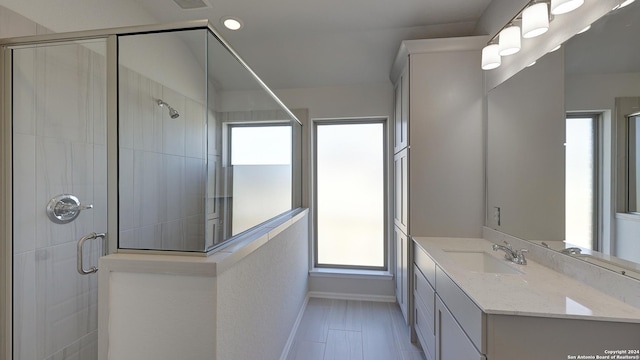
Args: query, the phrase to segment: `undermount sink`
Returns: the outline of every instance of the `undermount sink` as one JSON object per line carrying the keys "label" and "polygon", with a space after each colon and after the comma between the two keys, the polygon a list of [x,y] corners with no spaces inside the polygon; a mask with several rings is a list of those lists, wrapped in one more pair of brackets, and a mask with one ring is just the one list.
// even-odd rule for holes
{"label": "undermount sink", "polygon": [[445,251],[445,253],[453,260],[463,267],[472,272],[485,273],[516,274],[522,274],[522,272],[508,265],[505,260],[498,259],[483,251]]}

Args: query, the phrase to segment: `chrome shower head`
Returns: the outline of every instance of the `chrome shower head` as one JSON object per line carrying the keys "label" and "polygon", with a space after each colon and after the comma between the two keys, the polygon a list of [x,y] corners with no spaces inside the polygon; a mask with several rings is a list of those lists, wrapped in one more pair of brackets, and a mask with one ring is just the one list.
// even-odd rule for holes
{"label": "chrome shower head", "polygon": [[165,102],[161,99],[156,99],[156,104],[157,102],[158,106],[162,107],[166,106],[169,110],[169,114],[172,119],[175,119],[179,117],[180,116],[177,110],[176,110],[167,103]]}

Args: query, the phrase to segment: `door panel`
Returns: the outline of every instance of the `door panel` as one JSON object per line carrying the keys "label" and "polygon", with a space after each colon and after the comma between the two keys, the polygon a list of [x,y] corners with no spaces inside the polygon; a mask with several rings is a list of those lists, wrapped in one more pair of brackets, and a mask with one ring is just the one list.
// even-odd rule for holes
{"label": "door panel", "polygon": [[[97,359],[97,274],[82,275],[77,272],[77,243],[80,238],[93,232],[102,233],[107,232],[106,105],[106,40],[90,41],[59,43],[35,47],[23,47],[12,50],[13,78],[12,96],[13,198],[13,354],[13,360],[84,359]],[[85,205],[94,205],[78,212],[78,217],[67,223],[54,223],[47,215],[46,206],[51,199],[62,194],[73,194]],[[86,269],[96,265],[103,252],[103,241],[88,241],[82,249]]]}

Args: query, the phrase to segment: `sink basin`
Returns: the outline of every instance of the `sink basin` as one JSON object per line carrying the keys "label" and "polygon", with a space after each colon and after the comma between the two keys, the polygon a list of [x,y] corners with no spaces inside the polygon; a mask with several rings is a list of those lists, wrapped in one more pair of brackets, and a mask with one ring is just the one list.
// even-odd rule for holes
{"label": "sink basin", "polygon": [[484,273],[516,274],[522,274],[522,272],[510,266],[506,262],[507,260],[498,259],[487,253],[482,251],[473,252],[465,251],[444,251],[447,255],[461,266],[473,272]]}

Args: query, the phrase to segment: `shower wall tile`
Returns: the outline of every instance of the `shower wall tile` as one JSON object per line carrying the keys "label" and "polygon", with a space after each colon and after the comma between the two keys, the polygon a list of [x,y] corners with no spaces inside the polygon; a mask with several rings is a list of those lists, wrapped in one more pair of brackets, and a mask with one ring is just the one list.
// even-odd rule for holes
{"label": "shower wall tile", "polygon": [[14,157],[13,176],[15,180],[13,184],[15,197],[14,200],[13,219],[14,231],[14,254],[35,250],[36,232],[36,228],[34,222],[38,208],[38,204],[36,200],[36,140],[35,136],[29,135],[15,134],[13,139],[14,145]]}
{"label": "shower wall tile", "polygon": [[98,335],[97,331],[93,331],[70,345],[60,350],[45,360],[76,360],[95,359],[97,352]]}
{"label": "shower wall tile", "polygon": [[37,249],[67,242],[74,241],[74,224],[56,224],[50,221],[46,214],[46,206],[50,199],[59,194],[72,193],[72,164],[71,145],[68,141],[45,137],[38,137],[36,145],[36,204],[36,217]]}
{"label": "shower wall tile", "polygon": [[36,50],[32,48],[27,48],[14,51],[13,92],[13,129],[15,133],[35,135],[36,123],[36,111],[34,106],[36,99],[36,72],[35,68],[36,54]]}
{"label": "shower wall tile", "polygon": [[206,173],[204,160],[200,159],[186,158],[186,197],[188,206],[186,208],[182,216],[192,216],[200,214],[204,215],[204,205],[205,199],[204,195],[205,183],[205,177]]}
{"label": "shower wall tile", "polygon": [[127,100],[131,104],[135,105],[137,115],[132,120],[134,123],[134,149],[157,152],[162,152],[162,131],[161,110],[156,101],[161,98],[161,87],[156,83],[143,76],[137,76],[137,93]]}
{"label": "shower wall tile", "polygon": [[120,230],[126,230],[134,228],[136,225],[134,213],[135,213],[134,202],[135,185],[134,174],[134,151],[126,148],[120,148],[119,153],[119,201],[118,205],[119,209],[119,226]]}
{"label": "shower wall tile", "polygon": [[129,230],[119,231],[119,235],[118,239],[120,248],[139,248],[139,241],[137,240],[135,232],[138,231],[135,229],[131,229]]}
{"label": "shower wall tile", "polygon": [[63,46],[47,47],[44,51],[43,97],[38,94],[38,106],[42,104],[45,116],[38,116],[37,123],[37,135],[46,136],[86,143],[88,127],[86,104],[86,95],[89,91],[86,85],[89,76],[79,72],[78,69],[88,68],[83,62],[87,58],[79,56],[78,45],[65,45]]}
{"label": "shower wall tile", "polygon": [[[119,213],[121,235],[120,245],[128,248],[185,249],[187,232],[187,217],[200,215],[204,218],[205,165],[204,156],[206,152],[205,106],[126,68],[121,67],[120,80],[120,116],[119,134],[120,138],[119,175],[120,182]],[[181,116],[171,120],[168,109],[157,106],[156,99],[162,99],[176,109]]]}
{"label": "shower wall tile", "polygon": [[123,66],[119,66],[119,110],[118,133],[118,139],[119,147],[121,148],[133,149],[135,125],[134,124],[135,114],[137,103],[132,102],[131,100],[138,90],[137,74]]}
{"label": "shower wall tile", "polygon": [[185,212],[185,208],[190,200],[185,197],[185,176],[187,175],[185,172],[185,158],[180,156],[168,155],[163,155],[163,177],[165,180],[165,186],[162,191],[165,195],[166,202],[161,205],[166,209],[166,221],[170,221],[179,219],[183,217]]}
{"label": "shower wall tile", "polygon": [[166,201],[165,184],[163,168],[163,154],[141,151],[134,151],[134,226],[138,227],[152,225],[166,220],[166,210],[163,205]]}
{"label": "shower wall tile", "polygon": [[193,100],[186,98],[186,109],[184,114],[185,118],[185,155],[188,157],[204,159],[205,151],[205,117],[204,106]]}
{"label": "shower wall tile", "polygon": [[141,249],[162,249],[162,243],[163,235],[162,233],[163,229],[162,227],[164,223],[157,223],[152,225],[142,227],[135,229],[134,237],[135,237],[138,243],[137,247]]}
{"label": "shower wall tile", "polygon": [[33,345],[36,338],[36,272],[35,251],[28,252],[15,255],[13,260],[14,274],[14,286],[13,290],[14,300],[14,355],[17,360],[36,360],[36,351]]}
{"label": "shower wall tile", "polygon": [[94,208],[90,211],[93,213],[94,225],[94,232],[107,232],[107,205],[108,201],[107,186],[107,170],[106,166],[107,162],[107,152],[106,145],[94,145],[94,168],[93,172],[94,184],[93,202]]}
{"label": "shower wall tile", "polygon": [[203,214],[197,215],[186,218],[185,223],[185,248],[191,250],[203,250],[205,243],[205,220]]}
{"label": "shower wall tile", "polygon": [[181,116],[175,119],[171,119],[167,109],[163,109],[162,115],[163,129],[163,153],[175,155],[185,156],[185,103],[186,97],[173,90],[163,86],[163,99],[174,108]]}
{"label": "shower wall tile", "polygon": [[45,250],[41,250],[37,262],[37,286],[39,311],[37,311],[37,322],[42,346],[38,355],[40,359],[46,358],[63,349],[88,333],[97,329],[97,277],[80,275],[76,270],[76,249],[75,242],[63,245],[51,247]]}
{"label": "shower wall tile", "polygon": [[184,240],[185,231],[184,227],[185,225],[183,220],[178,220],[174,221],[169,221],[162,224],[162,248],[165,249],[183,250],[186,249],[185,245],[185,238]]}
{"label": "shower wall tile", "polygon": [[[89,118],[93,125],[94,131],[92,135],[92,143],[102,145],[106,145],[107,134],[106,99],[106,65],[105,50],[103,53],[90,52],[92,65],[91,72],[91,81],[89,91],[90,96],[89,100],[91,108],[91,112]],[[106,48],[106,44],[100,46]]]}
{"label": "shower wall tile", "polygon": [[221,153],[222,140],[221,137],[221,131],[218,127],[217,113],[211,109],[207,109],[207,149],[208,155],[216,155]]}

